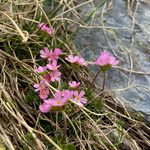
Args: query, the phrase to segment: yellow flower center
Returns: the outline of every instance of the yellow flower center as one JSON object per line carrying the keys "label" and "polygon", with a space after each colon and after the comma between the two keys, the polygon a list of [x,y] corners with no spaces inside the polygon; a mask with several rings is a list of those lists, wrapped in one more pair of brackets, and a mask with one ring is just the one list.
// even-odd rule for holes
{"label": "yellow flower center", "polygon": [[62,103],[59,101],[57,101],[56,104],[58,104],[58,105]]}
{"label": "yellow flower center", "polygon": [[80,97],[76,97],[77,100],[80,101]]}
{"label": "yellow flower center", "polygon": [[46,94],[45,90],[44,92],[43,90],[42,95],[45,96]]}
{"label": "yellow flower center", "polygon": [[43,85],[40,85],[40,89],[43,89]]}

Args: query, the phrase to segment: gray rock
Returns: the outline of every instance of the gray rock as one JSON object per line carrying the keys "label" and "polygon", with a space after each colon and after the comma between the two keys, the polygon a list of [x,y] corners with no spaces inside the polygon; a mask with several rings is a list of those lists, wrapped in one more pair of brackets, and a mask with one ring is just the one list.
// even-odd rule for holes
{"label": "gray rock", "polygon": [[[150,6],[143,3],[139,3],[138,8],[135,15],[135,22],[134,31],[132,34],[132,18],[128,14],[127,1],[123,0],[113,0],[112,5],[112,9],[108,11],[106,6],[104,9],[104,6],[96,8],[98,6],[99,0],[95,0],[94,5],[90,4],[90,3],[80,8],[80,12],[82,16],[82,18],[86,18],[88,14],[89,14],[96,10],[95,14],[94,19],[92,18],[87,21],[91,22],[89,26],[102,26],[102,19],[105,27],[111,27],[103,29],[101,28],[89,28],[91,29],[84,28],[80,28],[76,34],[74,41],[77,49],[81,51],[83,57],[87,60],[91,61],[95,60],[98,56],[100,51],[107,50],[114,55],[120,60],[119,66],[126,69],[130,70],[130,50],[131,54],[133,63],[133,69],[135,72],[132,72],[129,80],[129,71],[124,71],[120,69],[115,69],[113,68],[108,72],[106,85],[108,89],[115,91],[116,95],[125,103],[137,111],[144,113],[147,120],[150,121],[150,73],[150,55]],[[98,67],[94,67],[91,68],[95,74],[98,70]],[[134,38],[134,43],[131,49],[132,35]],[[101,76],[97,82],[101,84],[102,80]],[[136,72],[145,72],[147,74],[134,73]],[[101,17],[103,13],[103,18]]]}

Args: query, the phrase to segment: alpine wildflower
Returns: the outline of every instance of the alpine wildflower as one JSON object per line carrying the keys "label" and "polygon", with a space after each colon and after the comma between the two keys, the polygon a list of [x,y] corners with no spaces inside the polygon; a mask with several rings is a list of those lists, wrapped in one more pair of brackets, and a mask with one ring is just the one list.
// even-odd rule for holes
{"label": "alpine wildflower", "polygon": [[57,70],[55,70],[50,73],[51,80],[52,82],[56,81],[60,81],[61,74],[62,73]]}
{"label": "alpine wildflower", "polygon": [[80,82],[73,81],[69,81],[68,83],[69,87],[74,88],[75,88],[79,87],[80,83]]}
{"label": "alpine wildflower", "polygon": [[85,91],[82,90],[80,93],[78,91],[74,91],[73,94],[73,96],[72,100],[80,106],[84,106],[82,105],[87,103],[87,99],[83,97],[85,95]]}
{"label": "alpine wildflower", "polygon": [[40,90],[39,94],[40,98],[44,100],[48,98],[49,94],[49,90],[47,89],[42,89],[44,90]]}
{"label": "alpine wildflower", "polygon": [[49,54],[48,61],[50,62],[58,59],[60,54],[62,53],[62,50],[58,48],[55,48],[54,51]]}
{"label": "alpine wildflower", "polygon": [[43,79],[47,82],[50,83],[51,79],[51,77],[49,73],[43,75]]}
{"label": "alpine wildflower", "polygon": [[75,55],[77,56],[70,55],[69,56],[65,58],[65,59],[71,63],[73,63],[83,66],[87,66],[87,64],[84,59],[83,57],[79,56]]}
{"label": "alpine wildflower", "polygon": [[48,64],[46,65],[48,69],[53,71],[58,69],[60,66],[61,65],[57,65],[57,61],[55,60],[54,60],[50,63],[52,64]]}
{"label": "alpine wildflower", "polygon": [[100,54],[98,58],[96,59],[95,64],[100,65],[102,68],[103,69],[105,70],[105,67],[107,71],[107,68],[111,68],[109,67],[114,66],[118,64],[119,63],[119,59],[118,61],[115,57],[111,56],[109,52],[107,51],[102,51],[104,52],[100,52]]}
{"label": "alpine wildflower", "polygon": [[44,101],[41,105],[40,103],[39,110],[43,113],[47,113],[51,110],[52,106],[51,100],[44,100]]}
{"label": "alpine wildflower", "polygon": [[40,51],[40,57],[45,59],[49,58],[50,54],[51,54],[48,48],[46,47],[44,48],[42,48],[44,49]]}
{"label": "alpine wildflower", "polygon": [[44,66],[41,66],[37,67],[35,70],[34,68],[34,72],[41,73],[45,72],[47,69],[47,67],[46,66],[42,67]]}
{"label": "alpine wildflower", "polygon": [[33,85],[35,89],[34,91],[36,91],[34,92],[40,91],[45,89],[45,81],[43,80],[41,80],[39,84],[35,84]]}
{"label": "alpine wildflower", "polygon": [[44,23],[40,23],[39,26],[40,30],[45,32],[50,35],[52,35],[54,33],[54,29],[50,27],[49,27]]}

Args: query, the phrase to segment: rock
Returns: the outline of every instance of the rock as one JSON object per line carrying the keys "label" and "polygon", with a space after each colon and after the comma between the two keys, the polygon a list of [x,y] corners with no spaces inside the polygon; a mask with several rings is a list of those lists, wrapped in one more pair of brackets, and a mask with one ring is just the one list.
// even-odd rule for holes
{"label": "rock", "polygon": [[[128,13],[127,0],[116,0],[112,1],[111,9],[108,9],[107,2],[101,7],[97,7],[99,3],[99,0],[95,0],[94,5],[90,3],[80,8],[80,13],[83,18],[87,17],[87,14],[89,14],[96,10],[94,14],[94,20],[91,16],[91,20],[89,20],[90,26],[92,28],[80,28],[76,34],[74,38],[74,42],[77,49],[81,51],[82,55],[86,60],[93,61],[98,56],[100,51],[107,50],[120,60],[119,68],[120,67],[124,69],[117,69],[113,68],[108,72],[106,85],[108,89],[113,90],[120,99],[135,110],[143,113],[148,121],[150,121],[150,41],[150,6],[143,2],[139,2],[137,10],[135,14],[134,23],[134,30],[132,33],[132,19]],[[98,67],[94,66],[92,70],[95,74],[98,70]],[[130,55],[133,63],[131,74],[130,73],[130,68],[131,64]],[[101,84],[102,80],[101,76],[96,82]],[[104,25],[109,28],[99,28]],[[132,37],[134,38],[134,42],[132,47]]]}
{"label": "rock", "polygon": [[[126,134],[126,136],[123,130],[121,130],[113,129],[112,127],[111,131],[110,133],[110,129],[104,129],[102,130],[105,135],[107,135],[107,138],[116,146],[118,150],[137,150],[138,147],[138,150],[142,150],[139,146],[137,147],[138,144],[135,142],[133,142],[133,139],[132,141],[130,136]],[[102,141],[105,141],[103,142],[107,143],[106,139],[103,137],[101,137]]]}

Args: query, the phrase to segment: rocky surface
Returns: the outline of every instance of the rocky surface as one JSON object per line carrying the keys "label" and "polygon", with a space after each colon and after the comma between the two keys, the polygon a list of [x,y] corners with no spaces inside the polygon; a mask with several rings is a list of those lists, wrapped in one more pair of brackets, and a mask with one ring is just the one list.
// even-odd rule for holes
{"label": "rocky surface", "polygon": [[[77,48],[82,54],[86,60],[93,61],[98,56],[100,51],[107,50],[114,55],[120,60],[119,68],[113,68],[108,72],[106,85],[108,89],[113,90],[120,99],[130,106],[135,110],[143,113],[148,121],[150,121],[150,5],[141,1],[138,3],[135,2],[132,7],[127,0],[113,0],[111,3],[110,1],[105,3],[99,7],[99,0],[95,0],[93,4],[89,3],[82,7],[80,7],[80,13],[83,18],[87,18],[91,14],[91,18],[86,20],[89,28],[80,28],[76,34],[74,41]],[[99,69],[96,67],[92,67],[92,71],[96,73]],[[96,82],[101,84],[102,76]]]}

